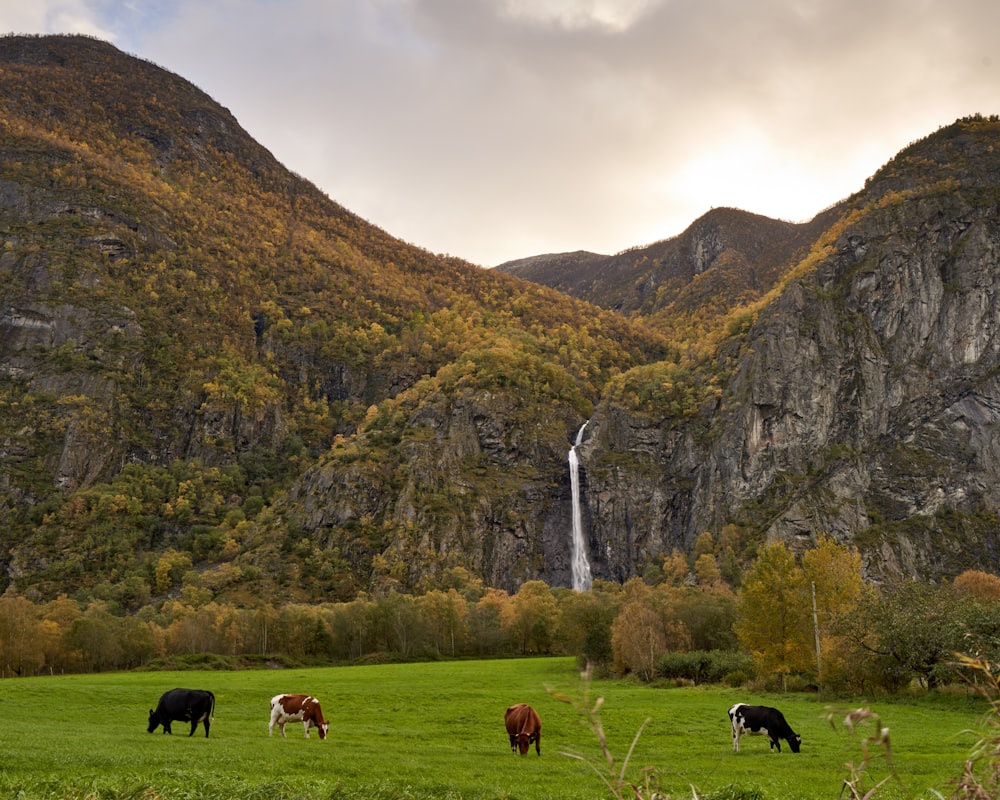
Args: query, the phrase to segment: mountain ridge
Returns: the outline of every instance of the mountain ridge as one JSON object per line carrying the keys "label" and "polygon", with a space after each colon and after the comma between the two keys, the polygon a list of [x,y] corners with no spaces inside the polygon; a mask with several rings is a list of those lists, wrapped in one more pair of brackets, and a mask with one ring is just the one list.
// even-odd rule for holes
{"label": "mountain ridge", "polygon": [[835,204],[806,223],[792,223],[733,208],[715,208],[700,217],[678,235],[649,245],[633,247],[611,256],[579,251],[566,253],[538,255],[499,264],[495,269],[547,286],[629,316],[653,317],[703,302],[706,293],[719,293],[719,286],[704,287],[691,298],[692,282],[713,267],[721,281],[728,282],[730,290],[748,300],[766,293],[812,242],[838,215],[842,204]]}

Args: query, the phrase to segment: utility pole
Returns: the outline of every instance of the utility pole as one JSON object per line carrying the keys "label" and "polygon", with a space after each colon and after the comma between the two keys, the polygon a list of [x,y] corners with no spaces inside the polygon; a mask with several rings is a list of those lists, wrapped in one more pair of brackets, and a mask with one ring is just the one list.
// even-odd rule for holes
{"label": "utility pole", "polygon": [[820,691],[822,690],[822,677],[821,658],[820,639],[817,608],[815,581],[811,583],[812,592],[812,600],[813,614],[815,645],[817,665],[817,681]]}

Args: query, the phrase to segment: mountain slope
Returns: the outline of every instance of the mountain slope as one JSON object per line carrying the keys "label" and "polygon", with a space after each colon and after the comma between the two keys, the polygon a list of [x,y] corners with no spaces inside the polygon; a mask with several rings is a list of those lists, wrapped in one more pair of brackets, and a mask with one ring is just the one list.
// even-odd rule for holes
{"label": "mountain slope", "polygon": [[[0,43],[0,218],[5,245],[0,261],[0,377],[3,526],[0,559],[10,580],[44,594],[99,585],[126,605],[177,587],[185,568],[167,569],[171,558],[192,568],[189,583],[210,570],[236,576],[241,591],[254,584],[255,517],[262,516],[315,457],[380,417],[379,405],[415,390],[432,391],[445,367],[450,387],[474,404],[477,391],[528,420],[545,420],[517,434],[532,449],[530,467],[557,483],[566,441],[592,406],[609,376],[664,349],[659,335],[558,294],[406,245],[347,211],[283,168],[245,133],[226,110],[178,77],[96,40],[79,37],[5,37]],[[365,586],[381,541],[354,547],[347,565],[331,574],[325,550],[315,560],[324,577],[304,591],[349,594]],[[283,527],[270,537],[292,540]]]}
{"label": "mountain slope", "polygon": [[[901,153],[859,193],[813,221],[820,233],[764,290],[733,296],[712,266],[704,272],[718,289],[705,293],[697,276],[681,289],[672,306],[649,317],[669,335],[670,352],[611,378],[592,416],[581,448],[587,533],[594,575],[621,581],[655,567],[674,548],[689,554],[701,533],[712,533],[720,559],[743,560],[765,540],[780,538],[806,548],[824,531],[860,547],[870,579],[910,576],[941,578],[971,567],[996,571],[998,554],[991,537],[997,521],[997,375],[998,220],[1000,122],[972,117],[948,127]],[[435,553],[462,553],[476,569],[494,562],[496,552],[481,545],[517,541],[517,526],[498,541],[483,533],[488,519],[503,530],[507,507],[477,484],[447,487],[429,497],[413,490],[422,484],[379,472],[385,459],[358,438],[359,450],[326,456],[298,487],[291,519],[307,531],[339,531],[363,518],[397,530],[412,522],[411,538],[395,537],[389,549],[400,576]],[[394,439],[411,448],[410,468],[464,456],[468,413],[445,396],[435,412],[410,409],[400,416],[414,426]],[[542,529],[545,578],[566,575],[552,570],[569,527],[565,487],[560,507],[549,507]],[[456,495],[479,497],[487,515],[455,513]],[[539,489],[538,473],[524,482],[525,491]]]}
{"label": "mountain slope", "polygon": [[724,297],[729,308],[754,300],[770,290],[786,270],[803,257],[819,234],[838,217],[837,207],[827,210],[808,223],[793,224],[730,208],[712,209],[677,237],[609,256],[583,252],[536,256],[499,265],[496,269],[549,287],[630,316],[651,316],[662,320],[674,313],[692,310]]}

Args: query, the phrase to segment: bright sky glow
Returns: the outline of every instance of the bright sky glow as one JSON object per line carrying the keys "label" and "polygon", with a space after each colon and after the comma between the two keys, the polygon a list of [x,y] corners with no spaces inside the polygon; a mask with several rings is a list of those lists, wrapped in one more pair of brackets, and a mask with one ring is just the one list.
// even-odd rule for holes
{"label": "bright sky glow", "polygon": [[210,94],[285,165],[313,182],[341,204],[407,242],[488,266],[528,255],[581,249],[609,253],[676,235],[713,206],[734,205],[756,213],[800,222],[863,187],[865,180],[903,147],[964,115],[1000,113],[1000,55],[996,55],[995,32],[1000,29],[1000,3],[990,0],[539,0],[31,0],[0,0],[0,32],[33,33],[79,32],[94,35],[177,73]]}

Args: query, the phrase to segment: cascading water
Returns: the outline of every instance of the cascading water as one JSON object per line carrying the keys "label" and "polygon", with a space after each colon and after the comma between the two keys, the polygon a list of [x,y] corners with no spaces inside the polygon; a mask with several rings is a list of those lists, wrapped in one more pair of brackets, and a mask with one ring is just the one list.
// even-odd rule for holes
{"label": "cascading water", "polygon": [[590,589],[592,585],[592,578],[583,531],[580,492],[579,469],[579,461],[576,448],[581,444],[587,421],[578,431],[575,442],[568,455],[571,487],[572,515],[571,562],[572,578],[572,589],[579,591],[585,591]]}

